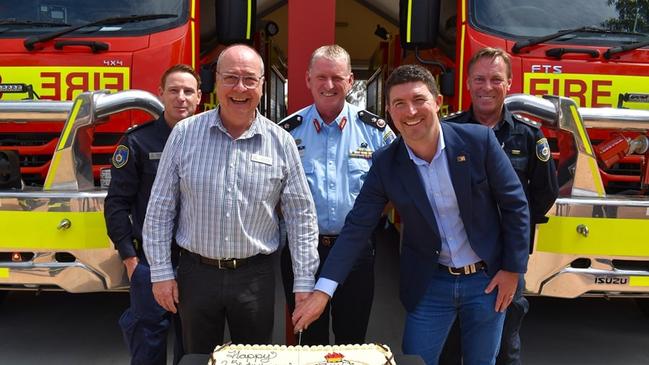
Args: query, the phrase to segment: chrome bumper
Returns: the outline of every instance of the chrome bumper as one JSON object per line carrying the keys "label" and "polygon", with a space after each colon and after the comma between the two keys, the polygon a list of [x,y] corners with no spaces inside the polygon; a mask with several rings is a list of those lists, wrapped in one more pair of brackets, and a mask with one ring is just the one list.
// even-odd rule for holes
{"label": "chrome bumper", "polygon": [[649,201],[642,197],[615,197],[609,196],[605,198],[559,198],[551,211],[550,220],[547,224],[537,226],[536,239],[526,275],[526,290],[528,294],[556,297],[573,298],[584,296],[617,297],[649,297],[649,242],[646,237],[649,227],[647,216],[649,209]]}

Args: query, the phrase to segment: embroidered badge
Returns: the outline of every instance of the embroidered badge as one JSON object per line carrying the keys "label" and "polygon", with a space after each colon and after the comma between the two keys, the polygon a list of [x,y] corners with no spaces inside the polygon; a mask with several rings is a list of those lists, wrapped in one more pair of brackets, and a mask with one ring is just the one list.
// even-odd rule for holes
{"label": "embroidered badge", "polygon": [[339,124],[339,129],[342,131],[346,125],[347,123],[347,119],[346,117],[342,117],[341,122]]}
{"label": "embroidered badge", "polygon": [[368,149],[368,144],[366,142],[362,142],[360,146],[360,147],[355,150],[350,152],[349,157],[352,158],[356,158],[371,159],[372,154],[374,151],[369,148]]}
{"label": "embroidered badge", "polygon": [[542,138],[536,142],[536,154],[538,159],[543,162],[547,162],[550,159],[551,155],[550,148],[548,142],[546,138]]}
{"label": "embroidered badge", "polygon": [[128,161],[129,151],[128,147],[124,145],[119,145],[116,149],[114,153],[112,158],[113,166],[116,168],[120,168],[126,165],[127,161]]}
{"label": "embroidered badge", "polygon": [[383,137],[383,141],[387,144],[392,142],[396,137],[394,133],[390,130],[388,130],[384,133]]}

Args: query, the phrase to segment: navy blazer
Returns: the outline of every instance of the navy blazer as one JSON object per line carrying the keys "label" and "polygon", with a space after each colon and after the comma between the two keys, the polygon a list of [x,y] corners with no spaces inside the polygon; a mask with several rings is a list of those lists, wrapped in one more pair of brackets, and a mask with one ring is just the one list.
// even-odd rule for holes
{"label": "navy blazer", "polygon": [[[487,265],[487,273],[492,276],[500,269],[512,272],[525,273],[529,251],[529,212],[526,198],[519,180],[509,160],[499,144],[492,130],[481,125],[441,123],[450,173],[460,212],[472,249]],[[421,299],[434,272],[439,268],[438,261],[441,248],[441,242],[437,224],[420,176],[406,149],[403,139],[400,137],[390,145],[376,152],[365,182],[351,212],[347,216],[344,226],[322,269],[320,276],[342,283],[345,279],[376,225],[387,202],[391,200],[400,215],[403,224],[400,269],[400,299],[407,310],[412,311]]]}

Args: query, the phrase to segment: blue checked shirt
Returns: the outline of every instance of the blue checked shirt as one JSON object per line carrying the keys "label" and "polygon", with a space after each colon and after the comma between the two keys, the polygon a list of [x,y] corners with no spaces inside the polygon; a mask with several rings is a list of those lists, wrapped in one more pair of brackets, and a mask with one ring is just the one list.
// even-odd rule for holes
{"label": "blue checked shirt", "polygon": [[329,126],[323,121],[314,104],[294,113],[303,116],[303,123],[291,131],[298,147],[303,165],[316,207],[320,234],[331,235],[339,234],[344,224],[345,219],[352,207],[371,165],[371,153],[396,139],[389,125],[382,131],[361,121],[357,115],[362,109],[346,102],[341,112]]}
{"label": "blue checked shirt", "polygon": [[151,267],[151,281],[156,282],[175,278],[169,256],[177,210],[179,214],[175,238],[179,246],[202,256],[210,258],[245,258],[260,254],[269,254],[277,250],[279,243],[278,217],[275,209],[279,202],[285,219],[294,263],[294,291],[309,291],[313,288],[314,276],[318,266],[317,239],[318,232],[315,209],[294,141],[287,132],[258,113],[250,128],[234,141],[220,121],[218,108],[183,120],[175,126],[164,149],[148,206],[143,235],[145,252]]}

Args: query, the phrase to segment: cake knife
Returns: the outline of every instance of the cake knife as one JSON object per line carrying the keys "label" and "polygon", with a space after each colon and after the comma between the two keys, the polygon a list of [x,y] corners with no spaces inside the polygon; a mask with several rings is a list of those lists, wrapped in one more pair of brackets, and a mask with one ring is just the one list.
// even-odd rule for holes
{"label": "cake knife", "polygon": [[[301,346],[302,335],[303,331],[301,330],[299,330],[298,333],[298,346],[300,346]],[[298,350],[298,364],[296,365],[301,365],[301,361],[300,354],[301,348],[299,347]]]}

